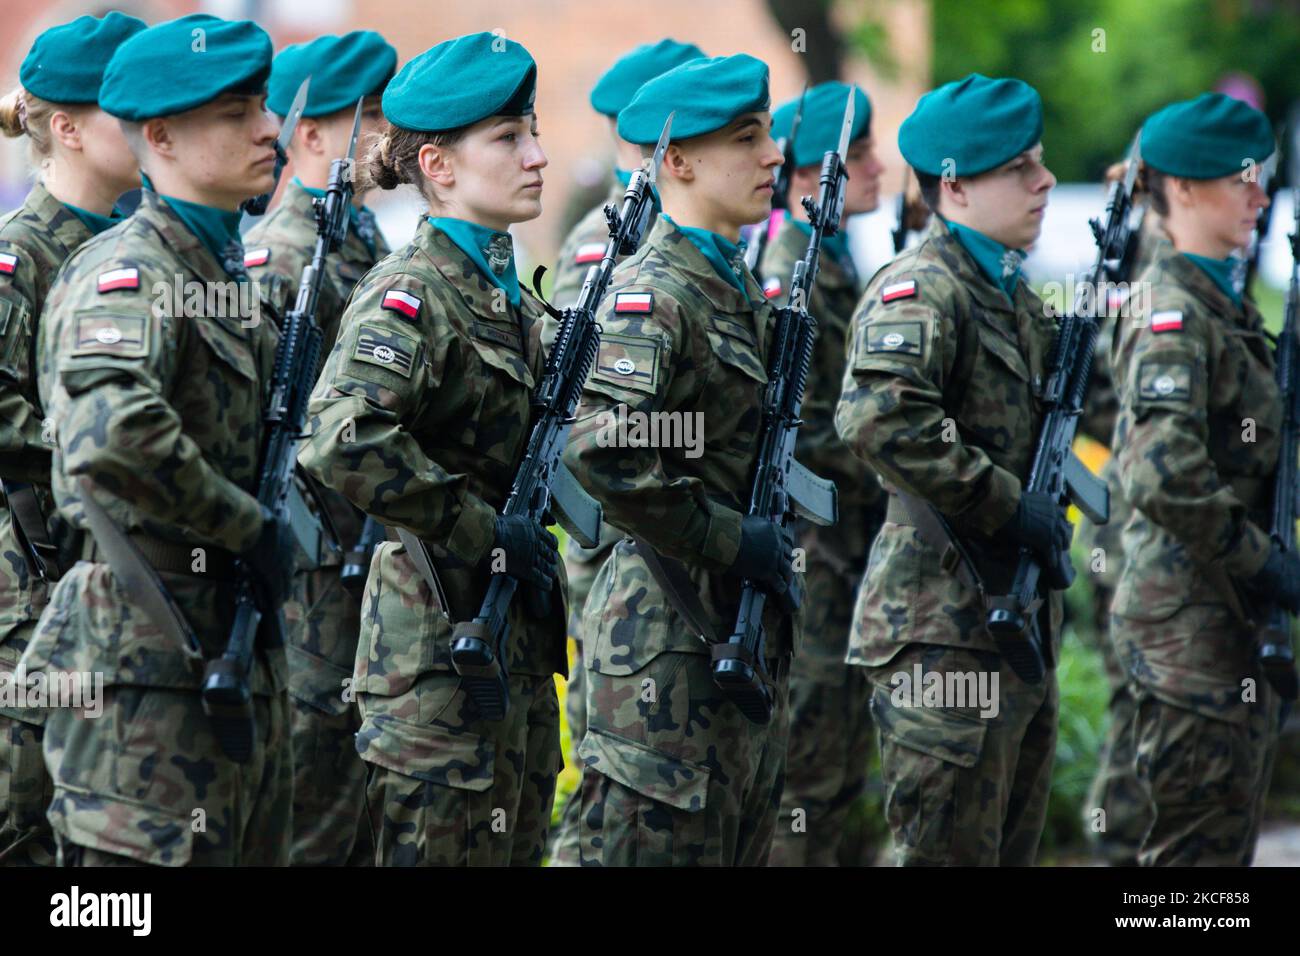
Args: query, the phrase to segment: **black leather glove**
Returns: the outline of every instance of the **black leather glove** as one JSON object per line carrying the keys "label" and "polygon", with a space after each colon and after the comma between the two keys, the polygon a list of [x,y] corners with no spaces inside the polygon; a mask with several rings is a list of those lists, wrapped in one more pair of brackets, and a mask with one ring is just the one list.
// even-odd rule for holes
{"label": "black leather glove", "polygon": [[792,552],[794,545],[793,533],[776,522],[757,516],[745,516],[742,521],[740,547],[730,571],[734,575],[757,582],[773,594],[782,595],[790,591],[795,581]]}
{"label": "black leather glove", "polygon": [[263,528],[256,542],[242,557],[251,568],[254,585],[259,595],[259,602],[267,605],[263,610],[281,605],[289,596],[296,567],[297,545],[286,522],[277,521],[269,508],[262,507]]}
{"label": "black leather glove", "polygon": [[1283,551],[1275,544],[1263,567],[1252,576],[1247,583],[1248,589],[1259,598],[1281,606],[1293,614],[1300,614],[1300,556],[1294,551]]}
{"label": "black leather glove", "polygon": [[528,517],[521,515],[499,516],[495,518],[495,545],[505,552],[505,571],[522,583],[530,584],[544,591],[550,591],[558,571],[558,541],[555,536]]}
{"label": "black leather glove", "polygon": [[998,535],[1012,539],[1019,545],[1030,549],[1038,558],[1044,580],[1051,589],[1066,589],[1073,579],[1074,573],[1069,557],[1073,528],[1054,496],[1048,493],[1030,491],[1022,494],[1013,517],[999,530]]}

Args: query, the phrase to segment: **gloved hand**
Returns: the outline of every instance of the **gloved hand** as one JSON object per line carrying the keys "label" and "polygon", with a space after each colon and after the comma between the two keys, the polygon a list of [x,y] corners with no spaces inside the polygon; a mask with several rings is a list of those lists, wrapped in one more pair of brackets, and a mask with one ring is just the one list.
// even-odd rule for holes
{"label": "gloved hand", "polygon": [[745,516],[742,521],[740,547],[730,571],[734,575],[757,582],[773,594],[781,595],[791,590],[796,578],[792,563],[794,542],[792,531],[771,520],[757,516]]}
{"label": "gloved hand", "polygon": [[1047,492],[1022,492],[1015,515],[996,533],[1034,552],[1042,569],[1044,581],[1053,589],[1067,589],[1073,578],[1073,568],[1069,560],[1069,551],[1072,538],[1073,528],[1054,496]]}
{"label": "gloved hand", "polygon": [[495,517],[495,536],[494,547],[499,547],[505,552],[505,571],[522,583],[530,584],[544,591],[550,591],[558,571],[558,541],[555,536],[528,517],[521,515],[501,516]]}
{"label": "gloved hand", "polygon": [[265,603],[264,611],[282,604],[290,593],[296,565],[297,546],[287,523],[278,521],[270,510],[263,505],[262,510],[263,523],[261,532],[256,542],[242,557],[252,570],[253,581],[259,595],[259,603]]}
{"label": "gloved hand", "polygon": [[1281,606],[1293,614],[1300,614],[1300,556],[1294,551],[1283,551],[1275,544],[1263,567],[1248,580],[1247,587],[1252,593],[1262,599]]}

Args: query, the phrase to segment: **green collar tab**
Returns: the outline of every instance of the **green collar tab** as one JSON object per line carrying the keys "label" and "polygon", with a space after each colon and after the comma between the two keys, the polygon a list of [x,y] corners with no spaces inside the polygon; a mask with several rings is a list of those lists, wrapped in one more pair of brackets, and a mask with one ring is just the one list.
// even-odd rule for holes
{"label": "green collar tab", "polygon": [[948,228],[975,261],[987,278],[1005,293],[1009,299],[1014,299],[1015,288],[1021,277],[1021,265],[1027,255],[1021,250],[1009,248],[976,230],[957,223],[947,222]]}
{"label": "green collar tab", "polygon": [[[242,216],[240,210],[229,211],[164,195],[158,194],[211,253],[230,276],[237,278],[246,278],[243,266],[243,248],[239,227]],[[142,184],[145,189],[156,192],[150,178],[142,172]]]}
{"label": "green collar tab", "polygon": [[517,275],[511,236],[462,219],[443,217],[428,217],[429,223],[441,231],[473,261],[484,277],[495,286],[505,291],[512,305],[518,308],[521,298],[520,287]]}
{"label": "green collar tab", "polygon": [[[349,223],[350,229],[362,240],[371,256],[376,257],[375,234],[376,227],[374,213],[366,205],[359,208],[350,203],[348,207]],[[324,199],[327,191],[305,185],[296,175],[291,181],[312,197]]]}
{"label": "green collar tab", "polygon": [[116,207],[108,217],[81,208],[69,203],[62,204],[78,217],[92,233],[96,235],[121,222],[124,218]]}
{"label": "green collar tab", "polygon": [[739,291],[744,297],[748,298],[742,271],[747,269],[744,260],[745,242],[735,243],[714,232],[695,227],[687,227],[679,225],[666,214],[661,214],[663,218],[682,232],[710,263],[718,274]]}
{"label": "green collar tab", "polygon": [[1216,259],[1190,253],[1182,253],[1204,272],[1225,295],[1239,308],[1242,304],[1242,293],[1244,286],[1244,261],[1232,256],[1225,259]]}

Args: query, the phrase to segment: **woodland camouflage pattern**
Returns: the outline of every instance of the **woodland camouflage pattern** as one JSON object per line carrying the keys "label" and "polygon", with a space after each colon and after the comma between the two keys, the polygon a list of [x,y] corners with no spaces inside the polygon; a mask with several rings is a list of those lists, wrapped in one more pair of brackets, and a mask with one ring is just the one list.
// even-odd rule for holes
{"label": "woodland camouflage pattern", "polygon": [[[331,549],[304,564],[295,575],[291,597],[285,604],[295,769],[292,864],[308,865],[368,864],[374,860],[369,828],[364,820],[365,768],[353,745],[360,721],[355,707],[343,697],[343,687],[353,668],[360,622],[360,603],[338,582],[343,552]],[[263,249],[270,251],[264,265],[249,264],[249,272],[277,313],[283,315],[293,307],[303,270],[310,262],[317,234],[311,194],[296,181],[290,181],[278,206],[245,236],[245,247],[256,261]],[[337,336],[344,309],[356,283],[390,250],[377,231],[375,255],[351,226],[342,247],[329,255],[315,319],[323,331],[322,355],[327,355]],[[344,549],[354,546],[365,518],[341,493],[317,486]]]}
{"label": "woodland camouflage pattern", "polygon": [[[1278,702],[1254,660],[1254,628],[1235,617],[1219,574],[1244,582],[1262,566],[1271,547],[1268,532],[1271,479],[1277,464],[1282,411],[1272,355],[1257,308],[1248,299],[1238,308],[1197,265],[1169,247],[1142,277],[1152,285],[1151,316],[1122,325],[1112,360],[1122,400],[1114,438],[1124,495],[1134,506],[1123,532],[1125,560],[1113,603],[1112,640],[1134,686],[1138,774],[1156,819],[1138,854],[1142,864],[1248,863],[1258,829],[1258,800],[1240,801],[1238,795],[1261,796],[1267,789],[1276,732]],[[1156,332],[1154,317],[1182,313],[1178,327]]]}
{"label": "woodland camouflage pattern", "polygon": [[[854,604],[872,540],[883,520],[886,495],[871,469],[848,450],[835,431],[834,416],[848,349],[848,332],[859,295],[852,263],[839,262],[824,245],[816,284],[807,306],[817,322],[817,343],[801,414],[805,422],[798,435],[799,460],[819,476],[833,480],[838,488],[839,522],[830,529],[801,520],[797,527],[800,545],[806,550],[804,636],[799,655],[792,663],[790,681],[790,739],[781,812],[770,860],[771,865],[835,865],[849,809],[865,785],[873,738],[869,712],[871,686],[863,670],[845,663]],[[769,296],[774,307],[786,304],[793,269],[807,249],[808,236],[786,220],[766,248],[760,270],[767,287],[779,279],[780,289]],[[805,812],[799,832],[792,825],[796,808]]]}
{"label": "woodland camouflage pattern", "polygon": [[[48,520],[55,512],[50,486],[51,444],[44,441],[42,411],[36,388],[35,333],[50,284],[66,258],[92,234],[77,216],[37,182],[21,207],[0,218],[0,253],[17,257],[14,273],[0,276],[0,479],[31,484]],[[0,708],[0,857],[7,865],[22,862],[48,866],[54,862],[55,845],[44,814],[53,790],[41,756],[44,716],[40,710]],[[0,493],[0,672],[12,672],[34,631],[35,623],[48,600],[48,585],[29,573],[26,556],[14,533],[13,519]],[[5,853],[21,839],[22,846]]]}
{"label": "woodland camouflage pattern", "polygon": [[[451,240],[424,219],[413,241],[381,262],[357,287],[310,404],[309,436],[299,460],[314,476],[381,521],[406,528],[426,541],[452,607],[443,610],[399,542],[383,543],[372,558],[352,682],[363,717],[356,749],[372,767],[368,799],[380,832],[379,863],[541,862],[559,766],[558,703],[551,675],[565,672],[563,581],[551,592],[549,615],[539,620],[526,615],[523,591],[512,605],[508,659],[513,704],[504,722],[479,720],[464,696],[449,658],[452,622],[475,617],[488,584],[495,515],[503,507],[527,440],[531,394],[543,368],[541,305],[525,292],[515,311]],[[481,834],[483,843],[450,849],[435,838],[447,825]],[[394,289],[420,301],[413,319],[381,304]],[[506,809],[500,830],[478,812],[487,807]],[[467,802],[466,790],[482,796]]]}
{"label": "woodland camouflage pattern", "polygon": [[[1016,550],[993,536],[1014,514],[1044,414],[1038,397],[1055,323],[1024,281],[1017,284],[1014,305],[990,282],[937,216],[921,242],[876,273],[856,312],[836,426],[849,447],[878,471],[888,491],[899,488],[935,505],[977,557],[991,593],[1006,593]],[[1025,685],[1001,667],[999,719],[981,721],[962,737],[970,751],[961,760],[932,746],[957,730],[957,715],[937,709],[899,709],[879,699],[894,672],[907,671],[916,655],[945,657],[934,646],[986,653],[978,670],[995,669],[998,660],[980,596],[940,566],[940,555],[925,544],[891,498],[889,514],[871,550],[865,586],[858,595],[848,661],[868,666],[878,690],[871,710],[882,735],[882,771],[886,779],[890,822],[900,863],[988,864],[1032,861],[1043,820],[1055,737],[1057,701],[1054,670],[1036,687]],[[949,840],[950,831],[925,826],[926,814],[913,795],[928,792],[939,770],[959,788],[974,787],[983,795],[976,840]],[[1061,595],[1052,594],[1039,616],[1050,648],[1059,642]],[[882,289],[914,279],[917,294],[882,303]],[[1002,811],[1009,804],[1038,814],[1009,820]]]}
{"label": "woodland camouflage pattern", "polygon": [[[159,573],[210,658],[224,649],[233,611],[232,582],[224,577],[231,552],[244,552],[256,541],[263,523],[254,495],[264,393],[277,340],[273,324],[256,316],[170,313],[175,277],[210,288],[233,283],[214,257],[157,195],[148,190],[132,218],[87,242],[68,262],[51,292],[38,337],[39,393],[60,437],[53,464],[54,492],[63,518],[82,530],[86,525],[74,480],[86,475],[97,488],[97,499],[119,527],[196,556],[191,573]],[[56,792],[49,816],[63,848],[70,844],[161,865],[286,863],[291,779],[283,650],[259,648],[249,683],[256,698],[259,737],[250,763],[239,767],[223,756],[199,703],[203,664],[164,636],[101,560],[81,561],[60,580],[21,664],[29,671],[102,671],[108,700],[99,720],[63,707],[49,713],[44,751]],[[98,277],[122,269],[139,269],[139,288],[98,292]],[[202,808],[207,830],[193,833],[194,810]]]}
{"label": "woodland camouflage pattern", "polygon": [[[768,349],[776,314],[746,269],[746,296],[725,280],[675,226],[661,218],[636,254],[619,267],[601,309],[602,341],[565,454],[566,464],[604,507],[609,523],[642,537],[664,556],[683,562],[716,635],[726,636],[734,622],[740,582],[724,573],[735,560],[755,462]],[[798,641],[800,616],[785,617],[769,602],[764,621],[777,701],[770,726],[751,725],[712,685],[708,645],[679,618],[628,538],[618,544],[596,578],[583,622],[589,728],[582,744],[581,863],[617,865],[663,862],[763,865],[767,858],[775,824],[785,760],[787,659]],[[700,415],[700,458],[688,458],[681,447],[620,447],[613,431],[602,434],[621,403],[631,412],[675,412]],[[617,312],[619,293],[649,293],[654,299],[649,313]]]}

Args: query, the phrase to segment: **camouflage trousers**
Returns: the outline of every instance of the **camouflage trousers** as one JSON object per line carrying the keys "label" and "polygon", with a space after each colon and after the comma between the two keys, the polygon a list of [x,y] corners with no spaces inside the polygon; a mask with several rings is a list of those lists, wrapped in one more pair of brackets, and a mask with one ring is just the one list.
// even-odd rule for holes
{"label": "camouflage trousers", "polygon": [[251,759],[245,765],[233,762],[220,751],[196,690],[118,685],[104,688],[102,716],[94,718],[68,708],[52,709],[47,720],[43,754],[55,786],[49,817],[59,845],[62,864],[104,865],[114,856],[162,866],[284,866],[288,861],[292,777],[287,696],[256,695],[253,699],[256,737]]}
{"label": "camouflage trousers", "polygon": [[[936,645],[907,644],[888,664],[868,669],[874,687],[870,711],[881,735],[881,765],[886,794],[886,811],[898,865],[1033,865],[1045,822],[1057,731],[1058,693],[1054,670],[1037,686],[1025,684],[993,653]],[[918,664],[922,674],[935,672],[948,684],[950,675],[984,675],[989,689],[997,676],[996,715],[980,716],[980,706],[917,706],[897,675],[915,676]]]}
{"label": "camouflage trousers", "polygon": [[[45,767],[42,750],[45,714],[40,710],[0,708],[0,866],[53,866],[57,847],[45,814],[54,793],[52,783]],[[0,681],[11,681],[19,656],[35,629],[36,621],[19,624],[5,639],[0,649]]]}
{"label": "camouflage trousers", "polygon": [[614,676],[588,671],[588,729],[579,751],[584,764],[580,795],[580,852],[582,865],[625,866],[760,866],[767,862],[777,821],[788,741],[788,660],[769,663],[775,692],[773,717],[767,726],[751,724],[714,684],[708,655],[667,651],[630,676]]}
{"label": "camouflage trousers", "polygon": [[775,866],[835,866],[848,813],[865,786],[873,735],[870,715],[871,685],[866,672],[845,662],[857,586],[861,576],[810,557],[805,573],[804,632],[798,655],[792,660],[789,687],[789,743],[780,811],[768,864]]}
{"label": "camouflage trousers", "polygon": [[360,627],[360,602],[340,585],[338,564],[295,574],[293,593],[284,608],[288,632],[288,658],[294,772],[291,865],[330,866],[370,866],[374,860],[374,844],[365,812],[366,766],[357,753],[355,741],[361,718],[351,696],[343,693],[351,676]]}
{"label": "camouflage trousers", "polygon": [[1266,681],[1260,679],[1258,701],[1250,705],[1244,722],[1219,720],[1170,703],[1139,684],[1134,687],[1134,715],[1129,727],[1137,777],[1152,821],[1136,856],[1141,866],[1247,866],[1253,857],[1278,742],[1280,704]]}
{"label": "camouflage trousers", "polygon": [[377,846],[375,862],[381,866],[541,865],[555,796],[555,780],[563,764],[559,744],[559,703],[553,676],[509,675],[510,706],[501,722],[482,721],[454,672],[438,672],[422,677],[422,706],[432,706],[435,717],[430,725],[410,725],[389,714],[375,711],[370,694],[357,695],[363,718],[356,749],[370,765],[367,799]]}

